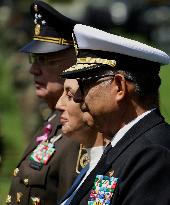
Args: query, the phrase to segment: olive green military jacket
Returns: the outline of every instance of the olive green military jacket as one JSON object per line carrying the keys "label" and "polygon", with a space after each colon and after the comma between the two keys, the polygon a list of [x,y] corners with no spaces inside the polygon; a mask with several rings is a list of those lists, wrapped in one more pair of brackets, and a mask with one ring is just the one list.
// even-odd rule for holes
{"label": "olive green military jacket", "polygon": [[[30,143],[17,167],[14,171],[12,179],[11,187],[6,202],[9,205],[19,205],[17,204],[26,205],[52,205],[59,201],[67,191],[71,185],[77,175],[76,168],[79,150],[80,145],[63,136],[58,134],[59,130],[59,119],[58,114],[56,111],[51,118],[46,122],[44,123],[43,127],[37,135],[33,139]],[[55,152],[54,153],[46,164],[41,167],[39,163],[37,164],[30,160],[30,156],[39,144],[36,141],[37,136],[42,136],[44,131],[44,127],[49,124],[51,125],[51,132],[48,137],[48,142],[50,139],[54,139]]]}

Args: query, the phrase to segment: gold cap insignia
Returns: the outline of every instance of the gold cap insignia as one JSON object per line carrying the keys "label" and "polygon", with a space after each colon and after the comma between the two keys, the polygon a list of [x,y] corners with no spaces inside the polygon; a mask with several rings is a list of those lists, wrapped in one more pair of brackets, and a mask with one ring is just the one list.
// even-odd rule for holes
{"label": "gold cap insignia", "polygon": [[18,193],[17,194],[17,203],[20,203],[21,201],[21,197],[24,195],[20,192]]}
{"label": "gold cap insignia", "polygon": [[34,7],[34,11],[37,12],[38,12],[38,7],[35,3]]}
{"label": "gold cap insignia", "polygon": [[36,197],[31,197],[32,201],[32,204],[35,205],[41,205],[40,202],[40,198]]}
{"label": "gold cap insignia", "polygon": [[40,28],[41,28],[40,24],[36,24],[35,27],[35,34],[37,37],[40,33]]}
{"label": "gold cap insignia", "polygon": [[11,197],[12,196],[8,195],[7,194],[6,203],[11,203]]}

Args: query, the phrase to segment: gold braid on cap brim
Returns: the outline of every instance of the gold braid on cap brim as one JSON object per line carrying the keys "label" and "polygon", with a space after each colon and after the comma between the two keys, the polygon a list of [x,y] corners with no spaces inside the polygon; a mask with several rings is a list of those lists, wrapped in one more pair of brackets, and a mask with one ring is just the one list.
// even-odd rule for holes
{"label": "gold braid on cap brim", "polygon": [[65,38],[55,38],[51,37],[39,36],[34,36],[33,39],[34,40],[46,42],[54,43],[62,45],[74,45],[73,41],[64,39]]}
{"label": "gold braid on cap brim", "polygon": [[80,70],[84,68],[86,68],[97,65],[97,64],[101,64],[108,65],[112,67],[115,67],[116,66],[116,62],[115,60],[111,60],[99,58],[85,57],[87,58],[77,58],[77,62],[76,65],[74,65],[68,69],[63,72],[65,73],[71,71]]}

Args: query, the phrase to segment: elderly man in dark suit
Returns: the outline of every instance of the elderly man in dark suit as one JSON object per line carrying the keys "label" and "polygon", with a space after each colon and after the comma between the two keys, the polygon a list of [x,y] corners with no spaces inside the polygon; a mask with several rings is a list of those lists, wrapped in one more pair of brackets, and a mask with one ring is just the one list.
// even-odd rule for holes
{"label": "elderly man in dark suit", "polygon": [[76,48],[77,52],[77,64],[64,72],[62,77],[71,78],[76,78],[79,83],[79,89],[75,97],[75,101],[81,103],[81,110],[90,112],[94,119],[96,128],[111,139],[111,144],[105,149],[104,153],[99,162],[81,186],[74,193],[70,205],[102,205],[110,204],[117,205],[166,205],[170,204],[170,184],[169,180],[170,176],[170,128],[169,124],[165,122],[159,111],[159,87],[161,83],[159,75],[160,66],[166,64],[170,64],[170,58],[165,52],[138,42],[101,31],[97,29],[82,25],[76,25],[74,28],[75,40],[77,44]]}
{"label": "elderly man in dark suit", "polygon": [[6,201],[6,203],[12,205],[19,204],[26,205],[30,204],[41,205],[52,205],[63,196],[71,185],[83,165],[82,162],[80,166],[78,159],[83,160],[79,154],[79,149],[80,145],[63,136],[62,135],[60,129],[59,115],[57,111],[55,111],[55,106],[63,91],[63,86],[64,80],[58,76],[61,72],[74,64],[76,60],[75,52],[73,47],[72,32],[74,26],[76,22],[64,16],[47,4],[41,1],[35,1],[31,6],[31,13],[34,20],[35,28],[33,40],[20,50],[30,55],[30,59],[31,65],[30,72],[34,77],[36,95],[47,103],[52,112],[39,131],[32,140],[26,150],[22,158],[14,171],[10,191]]}

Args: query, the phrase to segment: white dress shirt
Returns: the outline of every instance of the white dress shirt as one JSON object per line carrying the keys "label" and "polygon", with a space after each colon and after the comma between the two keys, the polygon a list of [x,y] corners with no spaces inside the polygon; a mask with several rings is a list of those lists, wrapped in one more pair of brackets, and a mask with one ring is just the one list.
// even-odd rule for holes
{"label": "white dress shirt", "polygon": [[111,141],[111,144],[113,148],[127,132],[128,130],[140,120],[152,111],[156,109],[154,107],[154,109],[147,111],[140,115],[136,118],[130,122],[122,128],[116,133]]}
{"label": "white dress shirt", "polygon": [[[89,159],[89,168],[82,180],[78,187],[75,189],[78,190],[78,189],[90,173],[95,167],[100,159],[102,155],[105,148],[105,146],[100,146],[96,147],[88,148],[87,151]],[[60,205],[64,205],[67,201],[70,198],[68,198]]]}

